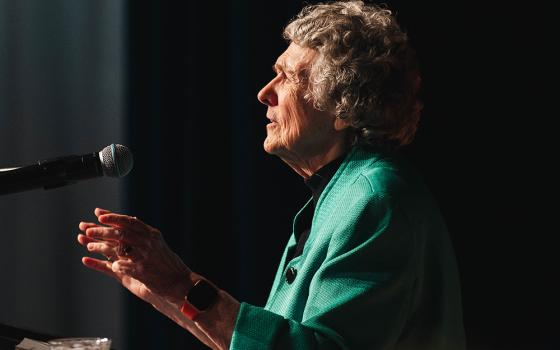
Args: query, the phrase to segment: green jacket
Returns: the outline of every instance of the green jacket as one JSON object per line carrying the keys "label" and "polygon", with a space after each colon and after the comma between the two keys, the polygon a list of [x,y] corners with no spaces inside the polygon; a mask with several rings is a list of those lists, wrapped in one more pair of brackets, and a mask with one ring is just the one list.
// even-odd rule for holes
{"label": "green jacket", "polygon": [[[462,318],[459,279],[455,259],[444,221],[434,200],[415,172],[399,158],[354,148],[348,155],[320,196],[315,209],[311,230],[302,255],[286,261],[287,254],[297,245],[293,233],[284,252],[267,304],[264,308],[242,303],[235,326],[230,349],[289,349],[461,350],[465,348]],[[285,275],[290,267],[297,272],[291,284],[287,282]],[[293,222],[295,226],[302,209]]]}

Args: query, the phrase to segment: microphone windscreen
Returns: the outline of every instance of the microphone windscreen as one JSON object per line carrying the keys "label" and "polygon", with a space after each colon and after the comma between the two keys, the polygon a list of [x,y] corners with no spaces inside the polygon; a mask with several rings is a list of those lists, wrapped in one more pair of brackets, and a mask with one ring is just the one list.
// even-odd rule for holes
{"label": "microphone windscreen", "polygon": [[111,177],[123,177],[129,173],[133,166],[133,157],[131,151],[125,146],[118,144],[111,144],[99,152],[99,156],[101,163],[103,169],[104,175]]}

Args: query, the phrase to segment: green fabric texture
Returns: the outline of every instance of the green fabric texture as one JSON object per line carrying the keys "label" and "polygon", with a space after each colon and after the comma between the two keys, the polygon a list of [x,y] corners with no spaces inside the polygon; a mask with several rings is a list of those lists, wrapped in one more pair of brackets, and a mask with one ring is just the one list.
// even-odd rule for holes
{"label": "green fabric texture", "polygon": [[[397,157],[355,148],[348,155],[319,198],[314,214],[311,230],[302,255],[286,262],[287,253],[296,248],[296,241],[292,232],[276,275],[267,304],[264,308],[242,303],[235,326],[230,349],[336,349],[461,350],[465,349],[459,280],[454,254],[443,219],[434,200],[413,169]],[[298,272],[292,284],[287,283],[284,276],[288,268],[295,268]],[[294,219],[295,226],[302,209]]]}

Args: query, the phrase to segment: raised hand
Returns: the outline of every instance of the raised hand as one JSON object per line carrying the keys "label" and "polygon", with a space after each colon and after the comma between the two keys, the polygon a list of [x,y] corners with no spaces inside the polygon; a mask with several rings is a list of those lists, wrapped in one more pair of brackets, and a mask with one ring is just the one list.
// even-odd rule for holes
{"label": "raised hand", "polygon": [[91,252],[103,255],[107,259],[98,259],[87,257],[82,258],[83,264],[89,268],[102,272],[116,279],[137,296],[147,301],[150,297],[149,292],[176,304],[182,303],[185,293],[192,284],[192,272],[172,250],[166,244],[160,231],[143,222],[135,217],[119,214],[103,209],[98,208],[94,211],[100,224],[84,222],[79,223],[79,228],[83,233],[78,235],[78,241]]}

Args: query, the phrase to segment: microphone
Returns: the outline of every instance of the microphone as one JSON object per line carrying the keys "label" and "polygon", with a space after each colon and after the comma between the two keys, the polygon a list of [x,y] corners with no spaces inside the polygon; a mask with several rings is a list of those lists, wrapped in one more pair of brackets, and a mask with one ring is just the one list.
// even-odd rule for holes
{"label": "microphone", "polygon": [[133,166],[133,157],[131,151],[125,146],[118,144],[111,144],[100,151],[82,155],[73,155],[51,159],[38,161],[37,164],[21,167],[0,169],[0,195],[40,188],[49,189],[55,188],[75,183],[79,181],[102,176],[117,177],[122,177],[128,174]]}

